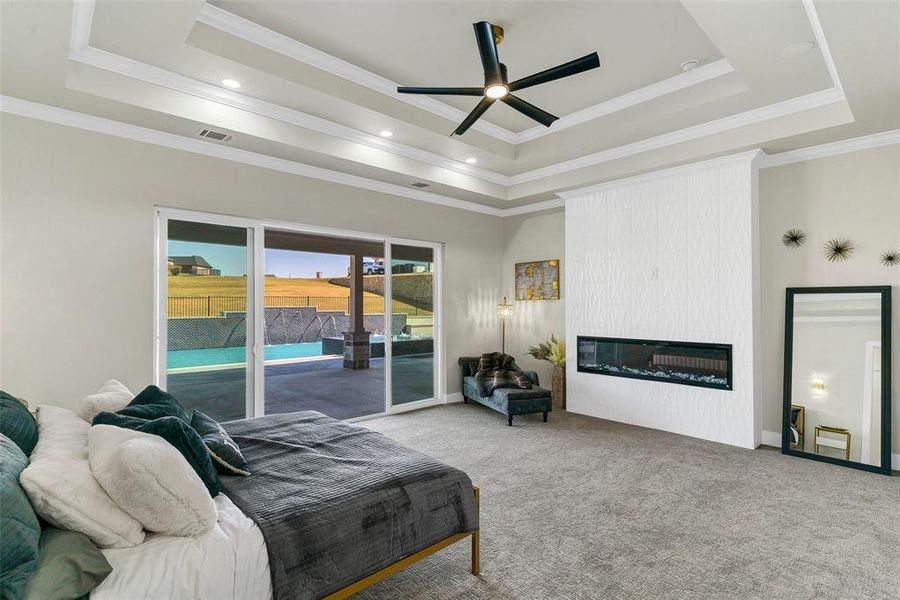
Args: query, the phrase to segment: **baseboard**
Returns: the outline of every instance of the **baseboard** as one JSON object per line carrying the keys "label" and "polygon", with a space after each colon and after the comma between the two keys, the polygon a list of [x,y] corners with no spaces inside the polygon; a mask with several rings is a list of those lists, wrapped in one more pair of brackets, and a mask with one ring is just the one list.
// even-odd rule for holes
{"label": "baseboard", "polygon": [[782,443],[782,437],[780,432],[769,431],[763,430],[761,433],[761,445],[769,446],[773,447],[780,448]]}
{"label": "baseboard", "polygon": [[463,402],[463,396],[461,392],[446,394],[444,400],[445,404],[455,403],[459,403]]}

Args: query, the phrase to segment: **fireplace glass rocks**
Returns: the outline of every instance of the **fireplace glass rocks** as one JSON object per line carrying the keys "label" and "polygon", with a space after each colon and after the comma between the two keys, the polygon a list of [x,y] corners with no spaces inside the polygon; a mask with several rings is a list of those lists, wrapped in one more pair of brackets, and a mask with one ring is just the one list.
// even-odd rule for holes
{"label": "fireplace glass rocks", "polygon": [[577,336],[577,370],[581,372],[706,387],[724,390],[732,390],[732,345],[706,343]]}

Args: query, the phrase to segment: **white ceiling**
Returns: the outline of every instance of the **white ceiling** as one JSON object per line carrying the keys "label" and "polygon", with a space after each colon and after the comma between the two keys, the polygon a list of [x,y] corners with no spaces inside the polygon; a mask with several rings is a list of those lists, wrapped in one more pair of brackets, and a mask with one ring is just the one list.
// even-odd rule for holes
{"label": "white ceiling", "polygon": [[[548,200],[560,191],[683,162],[756,147],[777,152],[900,127],[900,1],[702,0],[635,2],[239,2],[87,0],[80,2],[1,3],[3,60],[0,87],[3,95],[191,138],[207,125],[233,134],[228,147],[405,187],[418,180],[431,184],[427,191],[495,208],[510,208]],[[562,118],[547,130],[498,102],[464,137],[448,136],[478,98],[416,97],[396,95],[395,85],[480,85],[482,75],[471,24],[482,19],[504,26],[506,37],[498,50],[513,79],[597,51],[603,64],[599,69],[521,92],[522,97]],[[816,49],[796,58],[781,57],[783,47],[799,41],[815,41]],[[684,74],[678,66],[689,57],[701,60],[701,68]],[[244,84],[238,92],[225,89],[219,81],[232,76]],[[395,132],[389,141],[376,135],[383,128]]]}
{"label": "white ceiling", "polygon": [[[352,2],[252,3],[229,1],[212,2],[219,7],[403,85],[434,86],[482,86],[483,74],[471,23],[483,20],[505,27],[505,38],[499,47],[500,59],[508,66],[510,81],[597,51],[604,68],[571,79],[543,85],[521,93],[522,97],[557,115],[567,114],[681,73],[680,64],[689,57],[712,63],[722,56],[680,3],[668,1],[628,2],[542,2],[440,3]],[[516,133],[533,126],[534,122],[504,105],[501,110],[490,110],[484,118]],[[438,97],[446,103],[468,112],[478,102],[478,98]]]}

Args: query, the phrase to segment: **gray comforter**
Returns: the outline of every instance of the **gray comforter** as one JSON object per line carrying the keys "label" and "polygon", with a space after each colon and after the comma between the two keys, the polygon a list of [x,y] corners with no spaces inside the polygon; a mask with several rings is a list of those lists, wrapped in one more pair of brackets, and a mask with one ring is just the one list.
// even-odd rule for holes
{"label": "gray comforter", "polygon": [[465,473],[397,443],[379,433],[310,411],[222,423],[247,458],[250,477],[222,477],[224,493],[260,527],[267,545],[274,599],[318,598],[338,590],[448,536],[477,529],[479,525],[471,480]]}

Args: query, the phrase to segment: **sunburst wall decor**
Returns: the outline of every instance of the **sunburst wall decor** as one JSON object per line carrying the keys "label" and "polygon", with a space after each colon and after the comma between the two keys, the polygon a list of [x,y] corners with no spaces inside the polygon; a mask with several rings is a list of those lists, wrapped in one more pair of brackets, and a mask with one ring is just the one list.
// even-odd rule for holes
{"label": "sunburst wall decor", "polygon": [[884,251],[880,256],[880,260],[881,264],[887,267],[893,266],[900,265],[900,251],[894,250]]}
{"label": "sunburst wall decor", "polygon": [[847,260],[853,252],[855,248],[855,244],[850,240],[846,238],[834,238],[827,241],[824,247],[825,255],[826,259],[830,262],[843,262]]}
{"label": "sunburst wall decor", "polygon": [[782,239],[784,246],[791,248],[798,248],[806,243],[807,236],[804,232],[798,229],[793,228],[788,230],[783,234]]}

